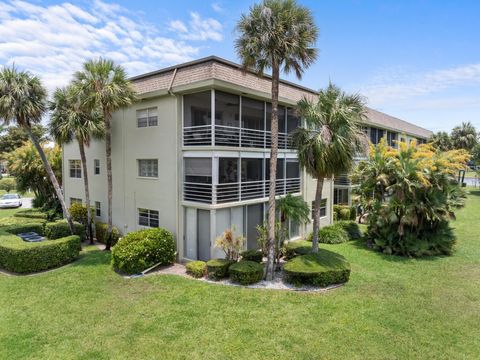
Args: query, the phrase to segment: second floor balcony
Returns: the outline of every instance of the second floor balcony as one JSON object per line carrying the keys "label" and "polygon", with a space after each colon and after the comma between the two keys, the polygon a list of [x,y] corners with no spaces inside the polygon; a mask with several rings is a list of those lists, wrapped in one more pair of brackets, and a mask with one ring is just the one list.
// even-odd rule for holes
{"label": "second floor balcony", "polygon": [[[207,91],[184,95],[183,100],[183,146],[218,146],[248,148],[259,148],[266,149],[271,147],[271,104],[267,102],[227,93],[211,89]],[[292,109],[279,105],[278,112],[278,149],[293,149],[290,139],[294,130],[300,126],[301,122]]]}

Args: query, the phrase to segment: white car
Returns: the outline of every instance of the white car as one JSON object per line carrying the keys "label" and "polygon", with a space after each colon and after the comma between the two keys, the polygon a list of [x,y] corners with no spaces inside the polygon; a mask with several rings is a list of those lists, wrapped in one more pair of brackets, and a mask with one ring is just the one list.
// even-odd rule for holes
{"label": "white car", "polygon": [[17,194],[4,194],[0,199],[0,208],[14,208],[21,207],[22,205],[22,201],[21,197]]}

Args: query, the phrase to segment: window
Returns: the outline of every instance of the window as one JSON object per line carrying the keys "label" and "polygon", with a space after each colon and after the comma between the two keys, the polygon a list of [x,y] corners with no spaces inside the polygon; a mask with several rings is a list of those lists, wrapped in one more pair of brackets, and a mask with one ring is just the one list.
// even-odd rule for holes
{"label": "window", "polygon": [[215,91],[215,124],[217,125],[229,127],[239,127],[239,107],[240,103],[239,96],[218,91]]}
{"label": "window", "polygon": [[192,183],[197,183],[212,184],[212,158],[185,158],[184,163],[185,182]]}
{"label": "window", "polygon": [[264,130],[264,102],[259,101],[243,97],[242,98],[242,128],[260,130]]}
{"label": "window", "polygon": [[81,161],[79,160],[69,160],[69,164],[70,176],[72,178],[81,178],[81,172],[82,174],[81,167]]}
{"label": "window", "polygon": [[[327,212],[327,199],[321,199],[320,208],[320,218],[325,217]],[[312,211],[311,216],[313,220],[314,217],[314,209],[315,203],[316,202],[312,201]]]}
{"label": "window", "polygon": [[142,160],[138,160],[138,175],[141,177],[158,177],[158,160],[156,159],[140,159]]}
{"label": "window", "polygon": [[296,178],[300,178],[300,169],[298,160],[294,159],[287,159],[286,162],[286,178],[289,179]]}
{"label": "window", "polygon": [[82,204],[82,199],[78,198],[70,198],[70,205],[77,204]]}
{"label": "window", "polygon": [[388,131],[387,134],[387,141],[388,145],[392,147],[396,147],[397,138],[398,134],[395,132]]}
{"label": "window", "polygon": [[137,127],[141,128],[142,127],[146,127],[157,126],[158,122],[157,107],[152,107],[150,108],[137,110],[136,112],[137,122]]}
{"label": "window", "polygon": [[94,159],[94,175],[99,175],[100,173],[100,160],[96,159]]}
{"label": "window", "polygon": [[334,204],[339,204],[348,205],[348,197],[349,199],[348,189],[344,188],[335,188],[334,191]]}
{"label": "window", "polygon": [[102,216],[101,215],[101,203],[97,201],[95,201],[95,215],[98,217]]}
{"label": "window", "polygon": [[152,210],[140,208],[138,209],[139,217],[139,225],[143,226],[152,227],[159,227],[159,212],[155,210]]}
{"label": "window", "polygon": [[220,184],[227,183],[238,183],[238,158],[219,158],[219,168],[218,181]]}
{"label": "window", "polygon": [[184,110],[184,127],[188,127],[205,126],[211,124],[211,92],[209,89],[208,91],[197,93],[185,95],[183,96]]}

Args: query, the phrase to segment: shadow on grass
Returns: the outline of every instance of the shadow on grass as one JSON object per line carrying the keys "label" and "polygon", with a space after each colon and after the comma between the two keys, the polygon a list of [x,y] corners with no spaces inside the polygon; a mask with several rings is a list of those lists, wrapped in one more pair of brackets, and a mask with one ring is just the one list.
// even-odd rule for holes
{"label": "shadow on grass", "polygon": [[469,190],[469,192],[467,192],[471,195],[478,196],[480,196],[480,190]]}
{"label": "shadow on grass", "polygon": [[411,257],[396,255],[391,255],[385,254],[377,250],[368,247],[365,238],[360,238],[360,239],[349,242],[357,248],[374,254],[379,257],[383,260],[390,262],[401,263],[408,263],[414,261],[434,261],[449,257],[446,255],[427,256],[421,257]]}
{"label": "shadow on grass", "polygon": [[111,258],[111,253],[106,251],[98,250],[91,250],[87,248],[87,251],[83,250],[80,254],[79,258],[71,266],[78,267],[97,266],[102,265],[106,265],[110,264]]}

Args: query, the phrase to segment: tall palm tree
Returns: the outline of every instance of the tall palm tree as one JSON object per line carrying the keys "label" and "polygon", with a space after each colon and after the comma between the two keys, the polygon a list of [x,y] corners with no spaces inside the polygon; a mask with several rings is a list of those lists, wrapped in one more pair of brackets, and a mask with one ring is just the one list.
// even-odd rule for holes
{"label": "tall palm tree", "polygon": [[361,130],[360,123],[365,116],[364,102],[359,95],[348,95],[331,83],[326,89],[320,91],[317,100],[303,98],[297,105],[298,114],[306,120],[306,127],[297,129],[294,134],[293,141],[297,149],[299,161],[309,175],[317,179],[317,183],[314,209],[312,250],[318,253],[318,234],[320,215],[320,208],[324,179],[331,178],[335,175],[350,171],[354,163],[354,157],[364,146],[365,136]]}
{"label": "tall palm tree", "polygon": [[92,139],[100,139],[104,137],[105,133],[105,126],[98,107],[87,107],[81,98],[79,91],[73,85],[63,89],[56,89],[49,107],[52,112],[49,125],[51,136],[60,144],[70,143],[73,139],[77,139],[82,164],[85,193],[87,216],[87,237],[93,245],[92,215],[91,214],[88,175],[85,148],[89,146]]}
{"label": "tall palm tree", "polygon": [[438,131],[440,132],[435,133],[429,138],[428,142],[432,144],[435,148],[441,151],[445,151],[452,150],[453,148],[452,140],[450,136],[447,132],[443,131]]}
{"label": "tall palm tree", "polygon": [[72,220],[65,203],[63,192],[41,145],[38,139],[32,129],[33,125],[41,122],[42,117],[45,113],[47,105],[46,103],[47,93],[46,89],[43,87],[39,78],[25,71],[19,71],[13,66],[11,67],[6,67],[0,71],[0,118],[5,126],[13,122],[26,131],[39,154],[45,167],[48,176],[54,188],[57,197],[61,205],[65,217],[70,227],[70,231],[74,234],[74,228]]}
{"label": "tall palm tree", "polygon": [[108,195],[108,225],[106,246],[106,250],[109,250],[111,246],[112,220],[112,207],[113,187],[111,150],[112,138],[111,121],[113,112],[121,108],[131,105],[136,99],[135,92],[131,84],[127,78],[125,70],[121,66],[115,65],[113,61],[100,58],[97,60],[91,60],[84,63],[82,71],[77,72],[74,77],[74,84],[83,94],[87,105],[92,107],[97,105],[101,110],[105,127],[106,159]]}
{"label": "tall palm tree", "polygon": [[469,122],[462,122],[461,126],[457,126],[453,128],[451,135],[452,143],[453,141],[454,148],[459,149],[464,149],[468,151],[471,151],[478,141],[478,134],[474,126]]}
{"label": "tall palm tree", "polygon": [[266,280],[272,280],[274,271],[275,231],[275,214],[276,176],[278,145],[278,104],[280,72],[288,73],[294,72],[299,79],[305,70],[315,61],[318,49],[314,48],[318,32],[312,14],[309,9],[299,5],[295,0],[265,0],[261,3],[251,6],[248,14],[243,14],[237,25],[237,30],[240,34],[235,43],[235,47],[245,69],[252,69],[261,75],[268,69],[272,70],[271,83],[272,106],[271,115],[271,144],[270,167],[268,229],[268,250],[266,274]]}

